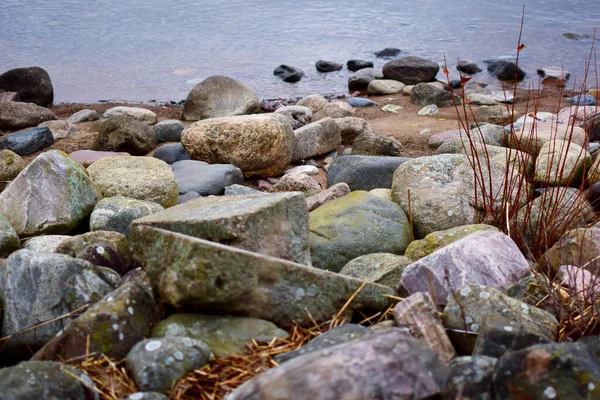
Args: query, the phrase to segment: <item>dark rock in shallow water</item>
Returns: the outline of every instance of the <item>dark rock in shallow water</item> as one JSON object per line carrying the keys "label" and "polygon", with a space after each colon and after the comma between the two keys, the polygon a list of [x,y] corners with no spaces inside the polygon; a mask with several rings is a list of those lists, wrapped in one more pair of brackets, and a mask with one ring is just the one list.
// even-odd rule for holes
{"label": "dark rock in shallow water", "polygon": [[505,81],[509,81],[516,80],[518,81],[523,80],[526,74],[521,68],[517,67],[516,63],[511,61],[501,60],[490,62],[487,67],[488,72],[494,75],[500,80]]}
{"label": "dark rock in shallow water", "polygon": [[274,75],[279,77],[285,81],[291,83],[300,81],[305,74],[303,71],[298,68],[283,64],[274,69]]}
{"label": "dark rock in shallow water", "polygon": [[383,50],[379,51],[378,51],[374,53],[376,57],[384,58],[388,58],[397,56],[401,51],[400,49],[396,48],[388,47]]}
{"label": "dark rock in shallow water", "polygon": [[21,100],[26,103],[33,103],[45,107],[51,105],[54,99],[53,86],[49,75],[44,69],[37,67],[30,67],[26,68],[18,68],[10,70],[0,75],[0,91],[17,92]]}
{"label": "dark rock in shallow water", "polygon": [[346,65],[347,65],[348,70],[352,72],[355,72],[361,69],[368,68],[373,68],[374,66],[373,62],[364,60],[349,60]]}
{"label": "dark rock in shallow water", "polygon": [[482,71],[482,70],[476,63],[464,60],[460,60],[457,66],[457,70],[466,74],[475,74]]}
{"label": "dark rock in shallow water", "polygon": [[329,61],[319,60],[315,65],[316,68],[318,72],[331,72],[340,70],[343,68],[343,64]]}
{"label": "dark rock in shallow water", "polygon": [[43,127],[41,128],[33,128],[7,135],[0,140],[0,149],[8,149],[20,155],[29,155],[41,150],[53,144],[54,140],[52,133],[48,127]]}

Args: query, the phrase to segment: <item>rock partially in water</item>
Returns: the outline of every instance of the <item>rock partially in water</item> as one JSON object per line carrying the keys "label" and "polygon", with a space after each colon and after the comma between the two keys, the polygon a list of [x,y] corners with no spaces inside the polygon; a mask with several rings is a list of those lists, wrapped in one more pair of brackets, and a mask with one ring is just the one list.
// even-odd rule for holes
{"label": "rock partially in water", "polygon": [[327,72],[332,72],[340,70],[342,70],[343,66],[344,65],[340,63],[336,63],[331,61],[319,60],[315,65],[317,71],[320,72],[326,73]]}
{"label": "rock partially in water", "polygon": [[352,59],[354,60],[348,60],[346,64],[349,71],[354,72],[355,72],[361,69],[368,68],[373,68],[373,62],[364,60]]}
{"label": "rock partially in water", "polygon": [[285,64],[281,64],[281,65],[274,69],[274,75],[280,78],[285,82],[291,83],[300,81],[305,74],[301,69]]}

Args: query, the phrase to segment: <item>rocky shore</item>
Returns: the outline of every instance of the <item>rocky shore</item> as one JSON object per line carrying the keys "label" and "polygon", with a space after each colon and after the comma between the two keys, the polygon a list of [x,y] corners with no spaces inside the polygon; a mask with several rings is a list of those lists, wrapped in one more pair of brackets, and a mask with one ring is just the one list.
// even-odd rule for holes
{"label": "rocky shore", "polygon": [[[265,345],[264,368],[233,382],[222,382],[201,398],[254,399],[600,399],[600,346],[597,322],[600,227],[595,211],[600,193],[599,158],[600,112],[595,105],[597,91],[561,98],[555,88],[537,92],[493,90],[475,81],[482,68],[469,62],[457,65],[461,78],[448,84],[434,80],[440,67],[431,61],[412,57],[389,61],[381,71],[356,60],[345,67],[357,69],[348,84],[355,95],[332,99],[316,94],[299,99],[263,102],[245,84],[224,76],[213,76],[196,85],[182,105],[54,105],[50,77],[40,68],[13,69],[0,76],[0,399],[188,399],[175,389],[206,377],[217,362],[237,356],[251,357],[250,349]],[[106,391],[107,384],[81,362],[101,359],[117,363],[131,383]],[[486,70],[501,80],[525,75],[511,60],[492,60]],[[548,67],[542,73],[547,85],[562,87],[569,76]],[[284,64],[274,72],[293,82],[303,76]],[[344,66],[321,59],[316,67],[322,74]]]}

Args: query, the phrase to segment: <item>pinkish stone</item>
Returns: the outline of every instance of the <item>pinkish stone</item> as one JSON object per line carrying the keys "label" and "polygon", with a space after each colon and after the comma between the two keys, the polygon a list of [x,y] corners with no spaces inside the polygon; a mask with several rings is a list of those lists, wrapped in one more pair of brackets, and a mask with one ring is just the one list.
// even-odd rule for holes
{"label": "pinkish stone", "polygon": [[0,92],[0,103],[7,102],[19,102],[21,101],[19,96],[18,93],[14,92]]}
{"label": "pinkish stone", "polygon": [[431,148],[437,149],[440,145],[449,140],[457,138],[461,135],[459,130],[450,130],[448,131],[442,132],[431,136],[427,145]]}
{"label": "pinkish stone", "polygon": [[347,183],[340,182],[323,191],[312,196],[306,198],[306,201],[309,212],[332,200],[339,198],[348,194],[351,191]]}
{"label": "pinkish stone", "polygon": [[112,156],[130,156],[130,154],[125,152],[98,151],[90,150],[80,150],[70,153],[69,155],[73,160],[79,163],[86,168],[96,161],[102,158]]}
{"label": "pinkish stone", "polygon": [[559,268],[558,277],[561,285],[571,290],[573,294],[585,298],[590,298],[600,291],[600,282],[599,278],[587,270],[582,269],[576,266],[570,265],[564,265]]}

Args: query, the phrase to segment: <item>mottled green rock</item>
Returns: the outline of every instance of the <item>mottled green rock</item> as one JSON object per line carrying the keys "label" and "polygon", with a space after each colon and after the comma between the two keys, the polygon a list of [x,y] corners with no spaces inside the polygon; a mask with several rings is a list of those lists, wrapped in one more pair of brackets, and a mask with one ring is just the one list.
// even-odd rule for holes
{"label": "mottled green rock", "polygon": [[145,291],[143,287],[133,283],[125,283],[104,297],[66,327],[43,347],[39,352],[34,355],[33,360],[65,360],[86,355],[86,348],[92,354],[104,354],[109,357],[117,359],[123,359],[133,346],[147,336],[157,317],[157,305],[149,293]]}
{"label": "mottled green rock", "polygon": [[558,322],[554,316],[548,312],[532,306],[508,296],[496,289],[488,287],[471,285],[459,290],[452,295],[442,315],[442,321],[456,346],[464,351],[472,352],[480,325],[491,315],[498,315],[509,321],[513,321],[521,326],[525,332],[546,338],[552,341],[556,340]]}
{"label": "mottled green rock", "polygon": [[4,258],[11,254],[14,251],[20,249],[20,241],[18,236],[16,232],[7,219],[2,215],[0,215],[0,258]]}
{"label": "mottled green rock", "polygon": [[13,180],[27,165],[22,159],[19,155],[8,149],[0,150],[0,182]]}
{"label": "mottled green rock", "polygon": [[303,193],[275,193],[273,194],[247,195],[197,198],[170,209],[141,218],[133,222],[131,228],[142,225],[155,227],[168,230],[250,251],[309,265],[310,259],[308,244],[308,213]]}
{"label": "mottled green rock", "polygon": [[164,208],[158,203],[119,196],[103,198],[95,206],[90,217],[90,231],[113,231],[118,232],[129,237],[129,232],[130,224],[136,219],[164,210]]}
{"label": "mottled green rock", "polygon": [[592,164],[592,158],[590,154],[577,144],[562,140],[552,140],[545,143],[541,148],[535,164],[535,168],[534,183],[541,185],[578,187],[581,183],[585,173]]}
{"label": "mottled green rock", "polygon": [[64,153],[55,149],[41,154],[24,169],[6,188],[0,195],[0,213],[6,217],[20,236],[30,236],[48,233],[68,233],[73,229],[91,213],[95,204],[101,197],[100,191],[83,168]]}
{"label": "mottled green rock", "polygon": [[442,231],[433,232],[429,234],[422,239],[411,242],[407,248],[405,254],[409,259],[416,260],[420,259],[449,244],[473,233],[483,230],[489,230],[498,231],[498,229],[490,225],[480,224],[475,224],[473,225],[467,225],[459,226]]}
{"label": "mottled green rock", "polygon": [[374,253],[372,254],[364,255],[356,258],[348,262],[339,272],[340,274],[352,277],[357,279],[393,287],[397,286],[404,268],[413,261],[406,257],[388,253]]}
{"label": "mottled green rock", "polygon": [[[227,313],[269,320],[282,328],[289,328],[294,320],[301,325],[312,324],[306,310],[318,321],[326,321],[338,312],[361,285],[360,281],[299,264],[152,227],[138,225],[133,228],[130,240],[134,258],[147,272],[156,294],[161,301],[176,307],[187,306],[198,312]],[[393,293],[391,288],[375,284],[367,284],[349,305],[348,310],[386,310],[391,302],[384,295]]]}
{"label": "mottled green rock", "polygon": [[99,159],[89,166],[88,170],[93,180],[100,188],[105,197],[123,196],[158,203],[165,207],[170,207],[177,204],[178,196],[178,187],[175,177],[169,165],[163,161],[153,157],[111,156]]}
{"label": "mottled green rock", "polygon": [[206,343],[212,352],[218,356],[226,356],[236,354],[241,354],[245,351],[247,343],[254,339],[258,342],[269,342],[275,337],[284,339],[288,336],[287,332],[280,329],[272,323],[267,321],[253,318],[191,314],[175,314],[160,322],[153,330],[150,337],[157,338],[166,338],[183,336],[193,338]]}
{"label": "mottled green rock", "polygon": [[310,213],[310,226],[309,241],[313,265],[320,268],[337,272],[349,261],[362,255],[374,253],[384,253],[403,254],[411,239],[410,225],[405,213],[398,205],[393,202],[379,198],[364,191],[355,191],[345,196],[328,202]]}

